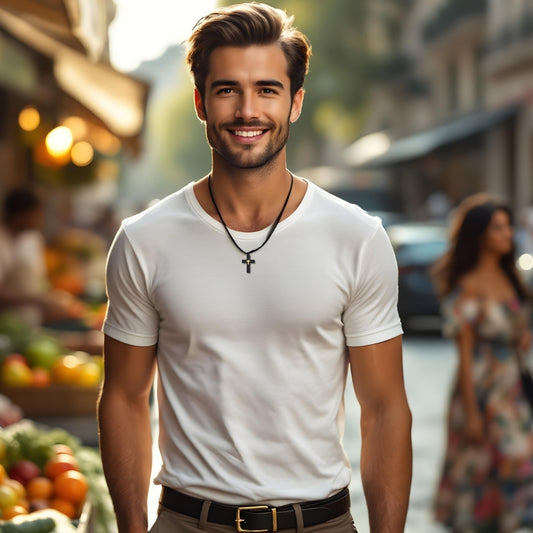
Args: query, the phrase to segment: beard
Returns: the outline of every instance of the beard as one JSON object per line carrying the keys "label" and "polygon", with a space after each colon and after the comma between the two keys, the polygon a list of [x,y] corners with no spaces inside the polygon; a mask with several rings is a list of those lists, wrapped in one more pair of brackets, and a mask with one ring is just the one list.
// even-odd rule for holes
{"label": "beard", "polygon": [[[241,169],[253,169],[262,167],[268,165],[281,151],[286,145],[288,140],[290,129],[290,120],[276,128],[275,123],[263,124],[256,122],[245,123],[243,122],[227,124],[223,124],[218,128],[206,120],[206,134],[208,142],[214,152],[224,159],[227,163],[233,167]],[[268,129],[271,137],[264,149],[260,149],[255,145],[243,145],[236,148],[232,146],[230,141],[224,139],[220,132],[226,132],[229,130],[236,130],[243,127],[252,127],[263,130]]]}

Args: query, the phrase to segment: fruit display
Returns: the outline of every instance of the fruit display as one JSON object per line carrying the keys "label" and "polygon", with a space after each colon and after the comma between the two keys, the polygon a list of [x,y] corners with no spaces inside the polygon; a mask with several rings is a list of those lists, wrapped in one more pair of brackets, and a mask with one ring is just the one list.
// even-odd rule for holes
{"label": "fruit display", "polygon": [[1,314],[0,319],[0,384],[9,387],[42,387],[54,382],[85,387],[96,387],[100,382],[102,375],[101,356],[91,356],[86,352],[79,350],[72,352],[67,352],[60,341],[58,336],[48,331],[31,328],[10,314]]}
{"label": "fruit display", "polygon": [[92,355],[88,352],[79,349],[75,350],[66,348],[59,335],[49,330],[31,328],[9,314],[0,314],[0,394],[22,408],[25,417],[88,414],[94,413],[97,395],[103,374],[103,360],[101,355]]}
{"label": "fruit display", "polygon": [[[44,387],[53,383],[83,387],[97,387],[101,381],[103,368],[101,356],[96,355],[92,356],[85,352],[80,351],[64,354],[57,350],[53,351],[44,344],[44,340],[39,340],[39,346],[45,346],[44,350],[35,351],[27,351],[23,354],[15,353],[7,354],[0,365],[0,384],[6,387]],[[36,342],[30,345],[30,348],[37,346]]]}
{"label": "fruit display", "polygon": [[[66,517],[71,525],[76,523],[88,505],[94,513],[93,526],[94,533],[111,533],[113,527],[113,516],[111,503],[103,475],[101,461],[96,449],[81,446],[79,441],[65,430],[39,428],[32,422],[25,420],[2,431],[0,435],[0,532],[45,531],[60,533],[77,529],[58,528],[56,519],[53,523],[49,520],[55,516]],[[24,528],[12,529],[20,524],[24,524]]]}

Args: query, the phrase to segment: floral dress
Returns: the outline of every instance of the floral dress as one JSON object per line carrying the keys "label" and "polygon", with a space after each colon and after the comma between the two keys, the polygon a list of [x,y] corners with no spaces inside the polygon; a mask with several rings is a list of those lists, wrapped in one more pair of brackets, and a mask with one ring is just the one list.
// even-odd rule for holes
{"label": "floral dress", "polygon": [[473,359],[474,388],[486,430],[486,438],[483,444],[473,445],[465,440],[463,428],[465,419],[462,401],[457,380],[453,386],[448,414],[448,433],[442,471],[436,494],[435,509],[436,520],[450,528],[454,533],[510,533],[521,528],[533,528],[533,419],[532,410],[522,390],[516,356],[516,339],[527,321],[527,310],[517,299],[509,304],[486,300],[464,299],[457,292],[443,302],[444,334],[453,337],[465,321],[474,327],[476,337]]}

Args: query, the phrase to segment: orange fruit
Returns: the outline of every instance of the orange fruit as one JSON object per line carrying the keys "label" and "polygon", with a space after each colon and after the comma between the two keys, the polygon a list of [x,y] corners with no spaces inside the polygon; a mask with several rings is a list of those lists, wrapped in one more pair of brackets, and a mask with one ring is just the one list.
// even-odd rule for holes
{"label": "orange fruit", "polygon": [[72,449],[69,445],[61,443],[53,444],[52,448],[54,455],[65,454],[67,454],[73,456],[74,454]]}
{"label": "orange fruit", "polygon": [[75,505],[68,501],[61,498],[54,498],[48,502],[48,508],[57,510],[67,516],[67,517],[72,519],[76,517],[76,513],[77,513]]}
{"label": "orange fruit", "polygon": [[88,491],[88,482],[85,476],[81,472],[70,470],[60,474],[54,479],[53,486],[55,496],[69,501],[75,504],[80,504],[84,502]]}
{"label": "orange fruit", "polygon": [[51,378],[50,371],[44,368],[38,367],[32,368],[32,380],[31,385],[34,387],[44,387],[48,386],[51,382]]}
{"label": "orange fruit", "polygon": [[7,477],[7,473],[5,468],[1,463],[0,465],[0,485]]}
{"label": "orange fruit", "polygon": [[87,388],[97,387],[100,383],[102,376],[101,367],[97,362],[89,360],[89,361],[82,362],[78,368],[78,372],[76,380],[76,384],[82,387],[89,387]]}
{"label": "orange fruit", "polygon": [[24,515],[28,514],[28,510],[22,506],[20,505],[13,505],[15,506],[8,507],[3,509],[2,518],[4,520],[10,520],[10,519],[20,515]]}
{"label": "orange fruit", "polygon": [[29,510],[29,501],[26,499],[19,499],[18,503],[17,501],[17,505],[18,505],[25,508],[28,512]]}
{"label": "orange fruit", "polygon": [[75,384],[78,378],[79,372],[79,368],[81,364],[81,360],[77,357],[73,355],[65,355],[56,360],[51,369],[52,382],[63,384]]}
{"label": "orange fruit", "polygon": [[60,498],[55,498],[50,501],[50,508],[54,509],[62,513],[71,519],[76,518],[77,512],[75,505],[71,502],[67,500]]}
{"label": "orange fruit", "polygon": [[47,499],[51,498],[53,491],[53,482],[49,478],[42,476],[31,479],[26,486],[26,495],[28,500],[30,501],[34,500]]}
{"label": "orange fruit", "polygon": [[44,468],[44,472],[45,476],[52,480],[56,478],[60,474],[69,470],[78,470],[78,465],[76,459],[71,455],[64,453],[59,454],[55,455],[47,461]]}
{"label": "orange fruit", "polygon": [[26,496],[26,491],[24,485],[20,482],[14,479],[8,478],[6,478],[3,483],[3,485],[12,488],[16,494],[18,499],[24,499]]}

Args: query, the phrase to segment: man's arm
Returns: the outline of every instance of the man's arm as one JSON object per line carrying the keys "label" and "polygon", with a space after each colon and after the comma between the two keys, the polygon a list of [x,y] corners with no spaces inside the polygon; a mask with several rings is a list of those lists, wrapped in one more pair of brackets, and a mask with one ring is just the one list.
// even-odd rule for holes
{"label": "man's arm", "polygon": [[137,347],[123,343],[106,336],[104,344],[105,378],[98,405],[98,412],[100,447],[105,476],[116,513],[119,533],[147,533],[147,501],[152,465],[152,442],[149,398],[155,370],[155,346]]}
{"label": "man's arm", "polygon": [[361,408],[361,429],[362,437],[361,460],[361,476],[368,508],[370,529],[371,533],[403,533],[407,513],[412,472],[411,415],[404,387],[401,336],[384,342],[367,346],[349,348],[352,377],[355,392]]}

